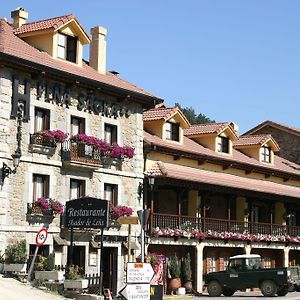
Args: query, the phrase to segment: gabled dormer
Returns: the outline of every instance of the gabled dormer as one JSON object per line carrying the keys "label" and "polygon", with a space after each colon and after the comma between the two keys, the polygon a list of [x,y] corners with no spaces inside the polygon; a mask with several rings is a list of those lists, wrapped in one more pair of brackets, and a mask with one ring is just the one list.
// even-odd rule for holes
{"label": "gabled dormer", "polygon": [[189,128],[184,130],[184,135],[191,139],[208,148],[216,152],[229,155],[232,155],[233,143],[235,141],[238,139],[236,132],[235,124],[231,123],[207,123],[205,124],[198,124],[190,126]]}
{"label": "gabled dormer", "polygon": [[280,150],[278,145],[271,135],[267,134],[263,134],[261,135],[241,136],[234,144],[234,148],[255,159],[263,163],[270,164],[274,164],[274,154]]}
{"label": "gabled dormer", "polygon": [[83,51],[83,45],[91,43],[89,37],[76,19],[72,14],[34,22],[30,23],[26,23],[29,14],[21,8],[19,8],[12,12],[11,15],[13,19],[14,34],[32,46],[42,51],[46,52],[55,59],[72,62],[80,66],[82,65]]}
{"label": "gabled dormer", "polygon": [[181,110],[177,107],[168,108],[163,104],[158,104],[155,108],[148,110],[143,113],[144,129],[148,132],[159,137],[164,140],[172,142],[183,143],[183,130],[190,126],[189,122],[184,115]]}

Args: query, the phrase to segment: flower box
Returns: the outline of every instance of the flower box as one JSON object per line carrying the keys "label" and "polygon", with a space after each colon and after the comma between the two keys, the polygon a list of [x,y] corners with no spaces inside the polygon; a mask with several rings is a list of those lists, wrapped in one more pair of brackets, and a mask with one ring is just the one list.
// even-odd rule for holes
{"label": "flower box", "polygon": [[64,280],[64,271],[52,270],[54,271],[35,271],[35,279],[47,281],[60,281]]}
{"label": "flower box", "polygon": [[4,272],[22,273],[26,273],[27,267],[27,263],[20,264],[14,263],[10,264],[6,263],[4,265]]}
{"label": "flower box", "polygon": [[81,290],[88,288],[88,279],[75,279],[77,280],[71,279],[66,279],[64,282],[64,289],[68,289]]}

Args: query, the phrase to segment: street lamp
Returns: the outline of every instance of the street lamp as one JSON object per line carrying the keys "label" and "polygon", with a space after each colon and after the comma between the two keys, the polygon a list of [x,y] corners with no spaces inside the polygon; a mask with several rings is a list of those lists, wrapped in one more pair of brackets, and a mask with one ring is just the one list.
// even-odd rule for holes
{"label": "street lamp", "polygon": [[149,175],[148,178],[148,183],[150,187],[150,188],[152,192],[154,187],[155,181],[155,177],[153,175]]}
{"label": "street lamp", "polygon": [[14,154],[12,154],[14,170],[11,169],[7,164],[3,162],[2,173],[2,182],[4,182],[4,179],[10,175],[11,174],[15,174],[16,172],[17,167],[19,166],[21,155],[21,150],[22,132],[22,128],[23,104],[21,104],[23,103],[19,104],[17,114],[17,136],[16,134],[17,142],[17,149],[16,149]]}

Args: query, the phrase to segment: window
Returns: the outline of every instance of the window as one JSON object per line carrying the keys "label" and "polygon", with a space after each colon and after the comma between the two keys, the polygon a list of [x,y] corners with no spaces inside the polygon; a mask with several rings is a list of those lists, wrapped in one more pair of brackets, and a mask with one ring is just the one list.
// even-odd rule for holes
{"label": "window", "polygon": [[117,126],[115,125],[105,123],[104,126],[104,140],[108,143],[112,144],[117,143]]}
{"label": "window", "polygon": [[261,150],[261,161],[263,162],[270,163],[271,161],[271,149],[268,147],[262,147]]}
{"label": "window", "polygon": [[33,174],[33,201],[34,201],[41,197],[44,197],[48,198],[49,196],[49,176],[47,175]]}
{"label": "window", "polygon": [[217,150],[218,152],[229,153],[229,138],[220,136],[218,136],[217,139]]}
{"label": "window", "polygon": [[77,39],[78,38],[59,33],[58,36],[58,47],[57,54],[58,58],[64,59],[69,61],[76,62]]}
{"label": "window", "polygon": [[165,125],[165,138],[168,140],[179,141],[179,124],[168,122]]}
{"label": "window", "polygon": [[34,126],[34,132],[42,131],[47,130],[50,128],[50,111],[48,110],[36,107],[35,109]]}
{"label": "window", "polygon": [[110,184],[106,183],[104,185],[104,196],[105,200],[110,201],[113,205],[117,205],[118,201],[118,186],[114,184]]}
{"label": "window", "polygon": [[80,198],[85,196],[85,182],[86,181],[82,180],[71,179],[70,182],[70,199],[75,199]]}
{"label": "window", "polygon": [[71,116],[71,136],[73,136],[80,133],[85,133],[85,119],[73,116]]}

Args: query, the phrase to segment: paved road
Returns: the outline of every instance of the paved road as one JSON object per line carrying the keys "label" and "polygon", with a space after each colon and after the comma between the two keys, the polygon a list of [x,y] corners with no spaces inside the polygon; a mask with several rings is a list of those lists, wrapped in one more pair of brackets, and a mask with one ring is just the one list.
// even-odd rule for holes
{"label": "paved road", "polygon": [[3,274],[0,274],[0,299],[3,300],[61,300],[68,299],[61,296],[52,294],[48,292],[32,287],[29,283],[22,283],[15,279],[3,276]]}

